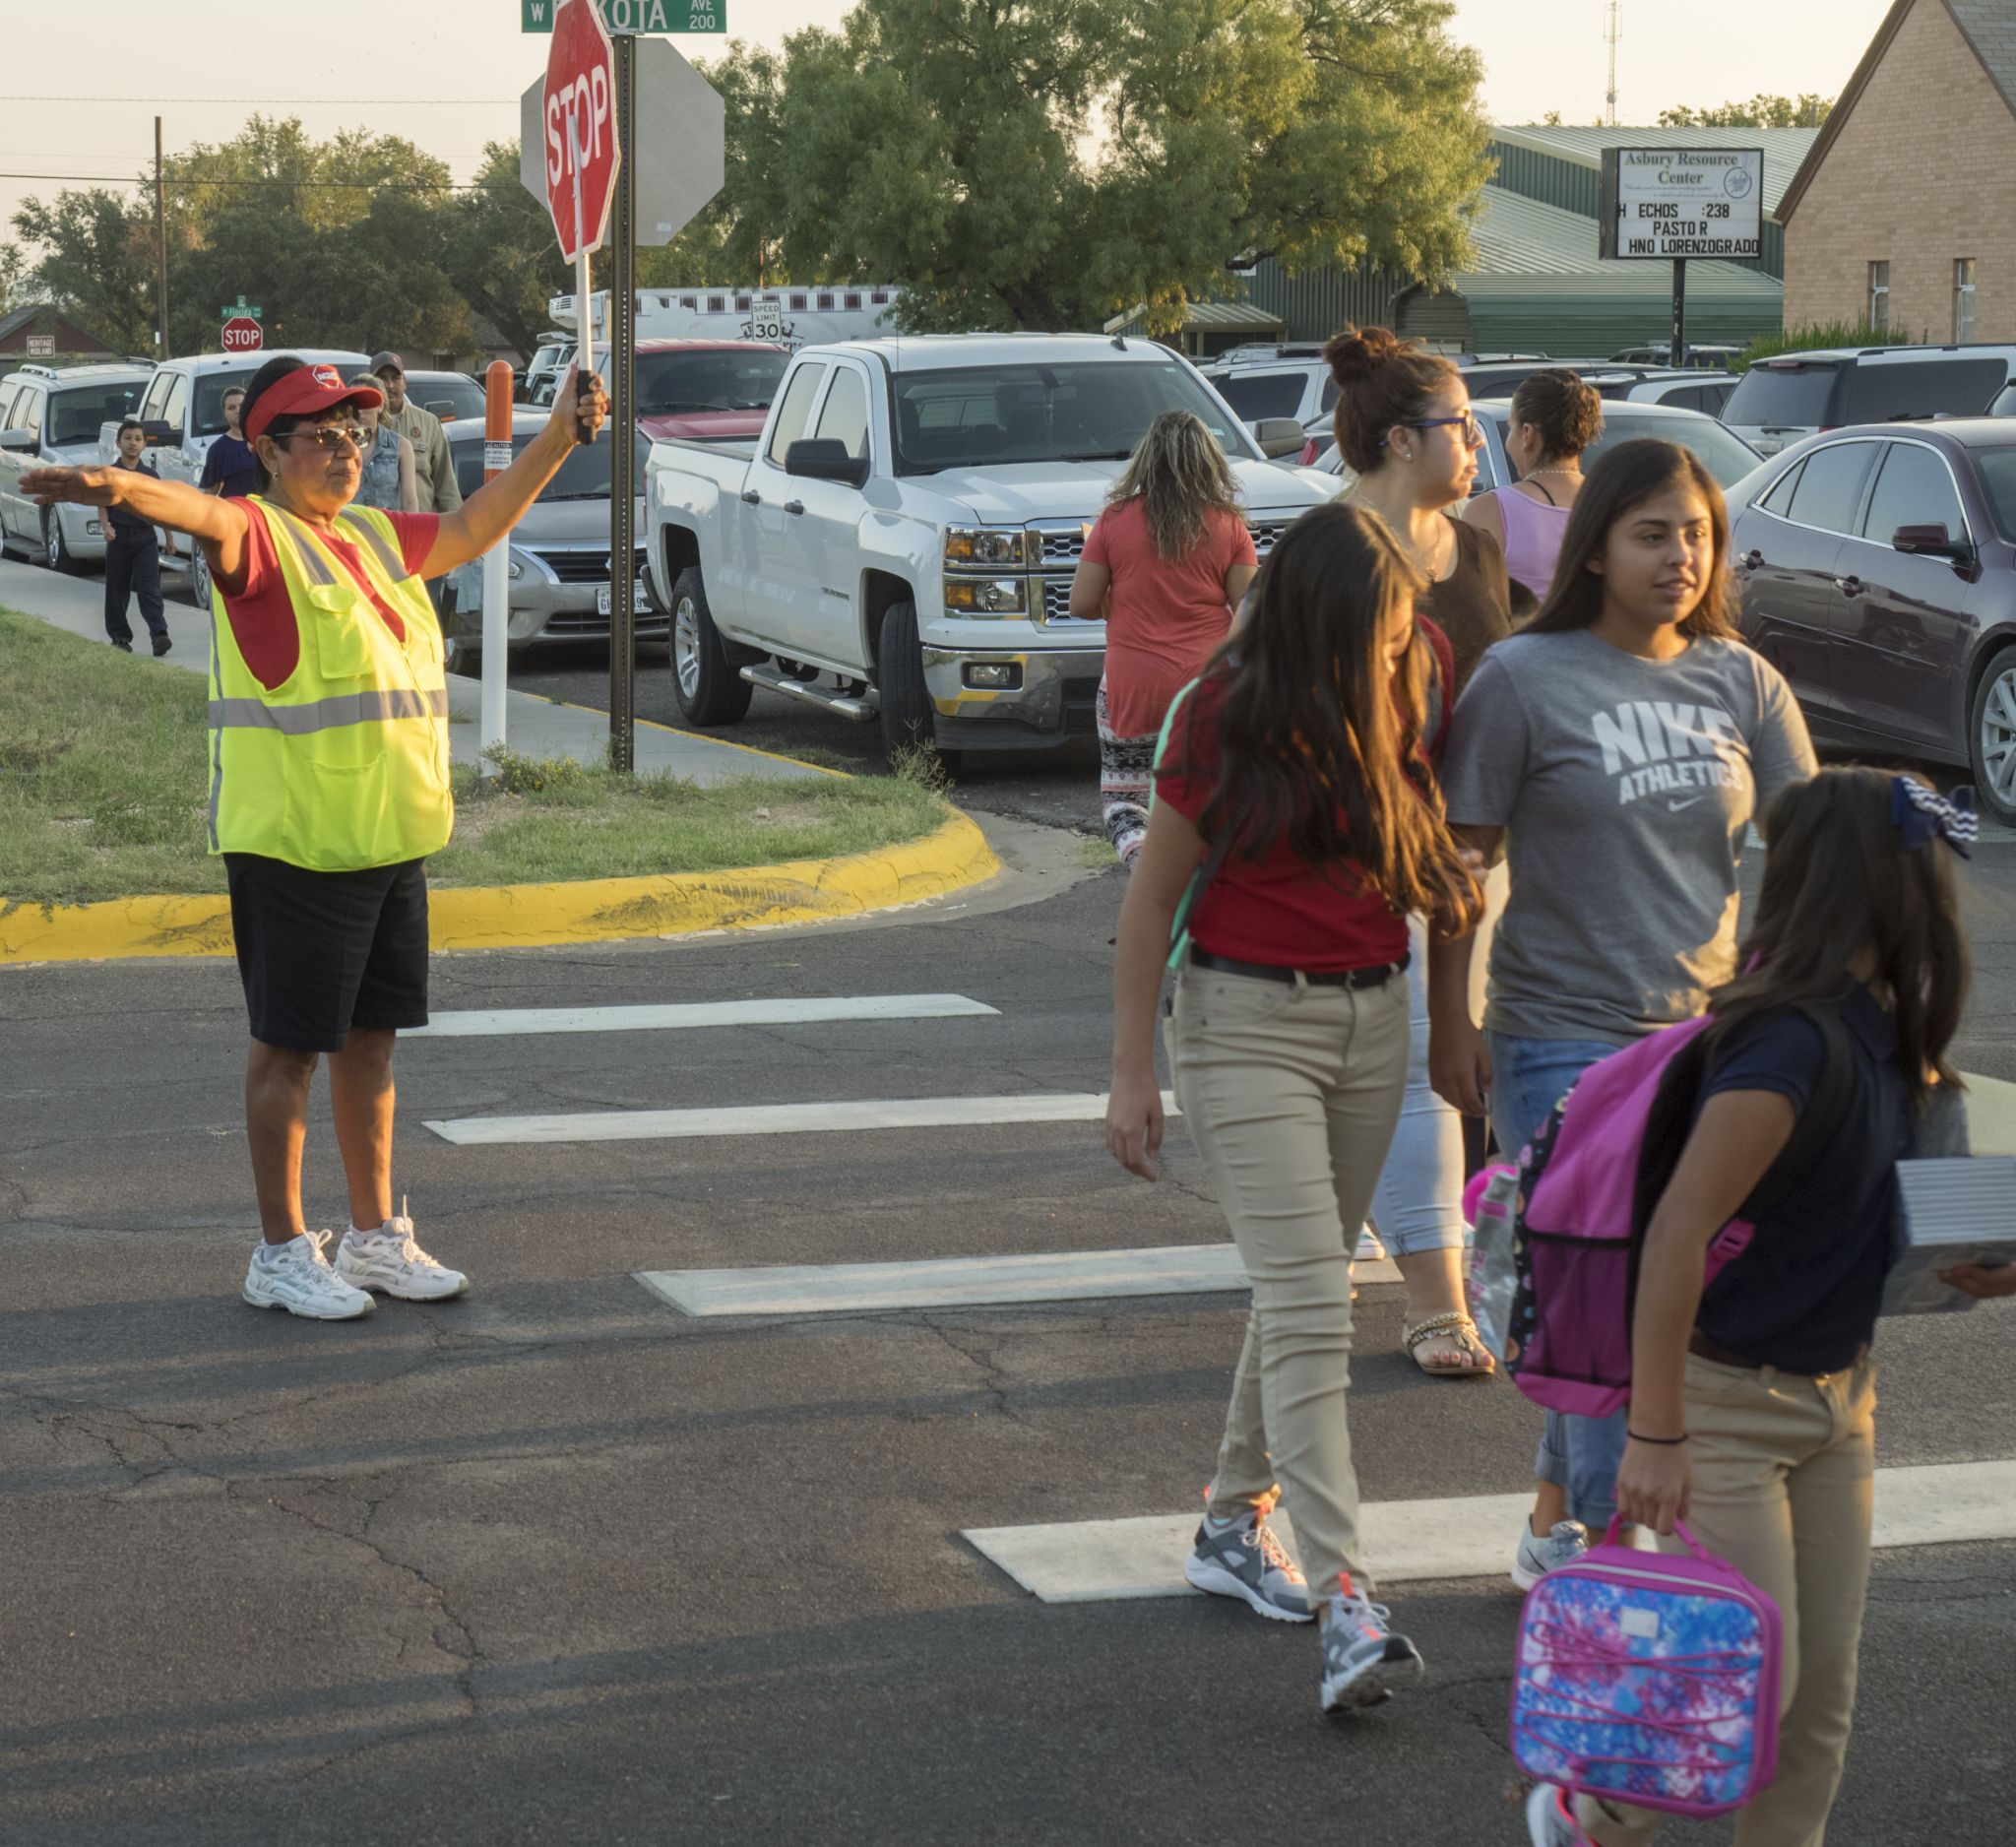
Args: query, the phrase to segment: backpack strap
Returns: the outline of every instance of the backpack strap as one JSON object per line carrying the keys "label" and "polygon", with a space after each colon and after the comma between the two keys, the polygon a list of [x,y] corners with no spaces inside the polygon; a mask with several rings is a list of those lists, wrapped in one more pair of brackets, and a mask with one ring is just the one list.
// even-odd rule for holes
{"label": "backpack strap", "polygon": [[[1165,968],[1175,971],[1187,955],[1190,945],[1190,920],[1203,894],[1223,866],[1233,842],[1233,830],[1228,829],[1211,843],[1176,909],[1171,924],[1171,946]],[[1179,711],[1202,680],[1194,679],[1181,688],[1171,701],[1157,740],[1151,774],[1151,811],[1160,798],[1158,779]]]}

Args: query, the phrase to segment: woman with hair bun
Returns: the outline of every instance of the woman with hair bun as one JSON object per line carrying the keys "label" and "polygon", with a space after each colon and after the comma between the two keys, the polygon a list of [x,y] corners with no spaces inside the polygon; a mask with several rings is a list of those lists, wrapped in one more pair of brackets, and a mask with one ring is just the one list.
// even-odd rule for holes
{"label": "woman with hair bun", "polygon": [[1531,615],[1549,592],[1570,510],[1583,483],[1580,457],[1603,432],[1603,411],[1600,393],[1568,368],[1552,368],[1528,376],[1513,393],[1505,440],[1506,453],[1519,478],[1515,483],[1473,498],[1462,517],[1500,541],[1513,589],[1514,614]]}
{"label": "woman with hair bun", "polygon": [[[1427,585],[1415,602],[1418,619],[1445,634],[1453,655],[1453,695],[1460,695],[1487,647],[1511,633],[1510,590],[1500,545],[1489,533],[1449,516],[1470,493],[1481,440],[1462,378],[1453,363],[1380,328],[1345,328],[1324,349],[1340,391],[1334,418],[1342,458],[1358,477],[1347,499],[1379,517]],[[1409,979],[1412,1048],[1403,1115],[1372,1204],[1372,1220],[1408,1290],[1404,1342],[1419,1368],[1432,1376],[1487,1377],[1494,1368],[1467,1309],[1460,1263],[1467,1235],[1460,1202],[1466,1169],[1461,1116],[1430,1088],[1427,1066],[1426,929],[1419,917],[1411,920]]]}

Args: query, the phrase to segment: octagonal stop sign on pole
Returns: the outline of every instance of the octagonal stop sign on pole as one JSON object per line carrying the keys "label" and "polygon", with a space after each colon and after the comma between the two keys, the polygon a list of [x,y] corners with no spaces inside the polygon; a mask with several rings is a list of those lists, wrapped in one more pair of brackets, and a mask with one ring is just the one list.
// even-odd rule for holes
{"label": "octagonal stop sign on pole", "polygon": [[[560,0],[541,93],[540,123],[542,193],[564,257],[575,264],[578,295],[588,298],[589,254],[601,244],[614,193],[619,162],[611,42],[593,0]],[[584,376],[593,369],[592,331],[585,326],[579,330],[579,370]]]}
{"label": "octagonal stop sign on pole", "polygon": [[221,331],[220,350],[226,353],[241,353],[261,350],[263,347],[263,332],[259,322],[246,316],[236,316],[224,321]]}

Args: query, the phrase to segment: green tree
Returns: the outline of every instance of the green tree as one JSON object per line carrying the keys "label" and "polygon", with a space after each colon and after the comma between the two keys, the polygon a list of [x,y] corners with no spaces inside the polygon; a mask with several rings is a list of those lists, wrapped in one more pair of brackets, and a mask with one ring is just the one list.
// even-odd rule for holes
{"label": "green tree", "polygon": [[1825,122],[1834,100],[1809,92],[1795,98],[1759,93],[1745,102],[1730,101],[1714,107],[1695,109],[1683,105],[1662,111],[1658,119],[1662,127],[1818,127]]}
{"label": "green tree", "polygon": [[553,293],[572,292],[572,270],[561,258],[546,208],[520,183],[518,146],[502,142],[488,144],[474,185],[457,196],[446,215],[445,274],[471,308],[493,324],[507,342],[529,356],[548,324],[547,301]]}
{"label": "green tree", "polygon": [[724,264],[748,276],[767,255],[765,278],[897,280],[906,286],[902,315],[912,329],[1086,327],[1141,302],[1158,332],[1179,325],[1184,303],[1223,291],[1228,264],[1273,256],[1292,270],[1370,260],[1435,281],[1460,266],[1468,251],[1467,215],[1488,172],[1477,55],[1450,40],[1446,0],[862,0],[836,33],[811,29],[788,38],[782,55],[736,46],[708,73],[728,98],[729,174],[711,228]]}
{"label": "green tree", "polygon": [[[263,305],[268,344],[461,349],[472,341],[467,304],[447,274],[452,188],[446,164],[400,138],[349,130],[318,143],[294,120],[254,116],[237,136],[218,144],[196,144],[167,160],[165,190],[171,350],[182,353],[216,349],[221,303],[240,294]],[[51,204],[29,198],[14,218],[14,229],[34,254],[41,284],[50,297],[127,351],[152,352],[157,305],[157,256],[150,174],[128,195],[104,187],[59,193]]]}
{"label": "green tree", "polygon": [[113,191],[96,186],[84,191],[64,190],[50,203],[28,197],[13,218],[14,229],[34,251],[42,286],[50,299],[98,333],[117,350],[147,354],[155,350],[155,244],[152,219]]}

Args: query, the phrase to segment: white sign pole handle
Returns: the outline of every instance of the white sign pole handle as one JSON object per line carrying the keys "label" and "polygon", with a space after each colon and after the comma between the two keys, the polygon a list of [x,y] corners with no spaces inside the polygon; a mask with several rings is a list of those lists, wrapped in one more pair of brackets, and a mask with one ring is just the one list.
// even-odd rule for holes
{"label": "white sign pole handle", "polygon": [[578,368],[577,389],[594,369],[593,347],[594,339],[590,290],[590,258],[585,231],[581,175],[584,151],[581,144],[577,111],[571,106],[568,111],[569,136],[573,174],[574,224],[577,244],[576,279]]}

